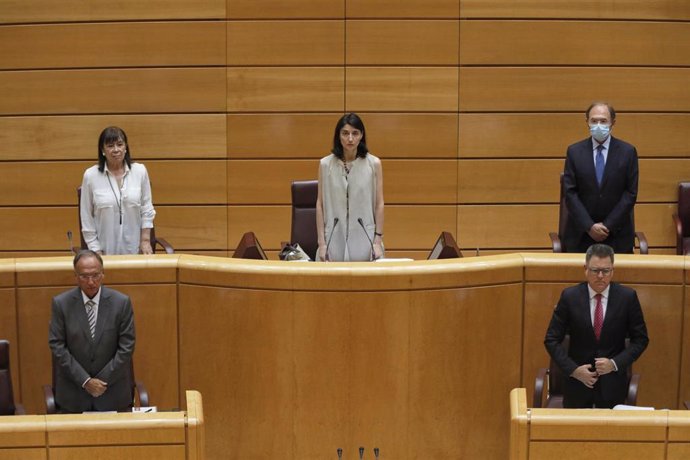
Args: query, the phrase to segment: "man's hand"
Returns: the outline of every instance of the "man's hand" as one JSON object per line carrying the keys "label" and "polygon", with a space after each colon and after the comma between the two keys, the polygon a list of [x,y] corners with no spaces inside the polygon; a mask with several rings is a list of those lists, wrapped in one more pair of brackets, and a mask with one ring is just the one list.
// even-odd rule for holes
{"label": "man's hand", "polygon": [[90,378],[87,382],[83,388],[93,397],[98,397],[102,395],[107,389],[107,383],[99,379],[95,378]]}
{"label": "man's hand", "polygon": [[594,240],[598,242],[604,241],[609,235],[609,231],[607,227],[603,223],[599,222],[592,225],[592,226],[588,232],[589,236]]}
{"label": "man's hand", "polygon": [[591,365],[585,364],[576,368],[570,376],[580,381],[589,388],[593,388],[598,379],[598,375],[596,371],[591,370]]}
{"label": "man's hand", "polygon": [[612,361],[608,358],[595,358],[595,368],[598,375],[604,375],[614,371],[615,369]]}

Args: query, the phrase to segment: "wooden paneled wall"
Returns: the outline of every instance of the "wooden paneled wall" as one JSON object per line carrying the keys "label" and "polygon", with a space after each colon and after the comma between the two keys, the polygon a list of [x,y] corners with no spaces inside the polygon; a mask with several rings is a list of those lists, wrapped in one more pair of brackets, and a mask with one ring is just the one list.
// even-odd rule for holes
{"label": "wooden paneled wall", "polygon": [[390,254],[424,257],[441,229],[454,232],[462,249],[497,252],[549,249],[548,233],[557,227],[558,178],[567,145],[588,136],[583,111],[592,100],[608,99],[620,113],[614,134],[636,145],[641,159],[638,228],[646,233],[654,252],[671,252],[674,245],[672,221],[677,182],[690,178],[690,4],[683,0],[605,0],[597,2],[506,0],[291,0],[177,0],[105,2],[6,0],[0,16],[0,206],[0,255],[60,254],[67,250],[66,230],[78,230],[75,189],[85,168],[95,162],[97,134],[107,125],[119,125],[128,132],[133,158],[146,164],[152,174],[158,231],[180,251],[224,255],[231,253],[243,232],[253,230],[272,255],[290,235],[290,181],[317,177],[317,160],[329,151],[335,121],[345,111],[359,111],[367,125],[369,149],[383,159],[386,208],[386,245]]}

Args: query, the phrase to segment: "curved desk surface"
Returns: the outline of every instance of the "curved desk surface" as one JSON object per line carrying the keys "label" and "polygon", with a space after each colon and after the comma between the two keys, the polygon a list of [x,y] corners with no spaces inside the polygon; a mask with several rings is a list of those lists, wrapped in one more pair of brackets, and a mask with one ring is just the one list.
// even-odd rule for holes
{"label": "curved desk surface", "polygon": [[[531,389],[537,369],[549,361],[542,342],[550,316],[562,288],[584,280],[584,255],[520,253],[458,259],[377,264],[359,263],[308,263],[244,260],[187,255],[117,256],[105,257],[106,284],[132,296],[137,332],[135,362],[137,378],[146,381],[154,405],[164,408],[180,406],[184,388],[197,388],[204,396],[208,416],[206,444],[208,458],[327,458],[339,447],[344,449],[343,459],[355,459],[358,446],[378,447],[387,458],[506,458],[509,451],[506,397],[515,386]],[[614,279],[637,289],[650,331],[650,347],[634,367],[642,376],[638,404],[660,407],[677,407],[690,393],[690,331],[688,260],[681,256],[617,256]],[[12,341],[14,391],[30,413],[43,412],[40,386],[50,380],[50,353],[46,342],[51,297],[75,284],[70,257],[0,260],[0,335]]]}

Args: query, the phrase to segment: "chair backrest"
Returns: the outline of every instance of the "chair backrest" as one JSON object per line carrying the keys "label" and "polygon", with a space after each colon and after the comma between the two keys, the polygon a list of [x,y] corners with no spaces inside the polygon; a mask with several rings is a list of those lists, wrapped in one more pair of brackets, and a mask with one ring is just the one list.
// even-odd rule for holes
{"label": "chair backrest", "polygon": [[316,224],[316,204],[318,196],[318,180],[310,180],[308,181],[296,181],[292,182],[291,190],[292,200],[292,214],[291,235],[290,242],[299,244],[312,260],[316,260],[316,254],[318,247],[318,240]]}
{"label": "chair backrest", "polygon": [[690,241],[683,241],[690,236],[690,182],[680,182],[678,186],[678,195],[677,212],[682,228],[682,240],[679,241],[678,254],[686,254],[690,247]]}
{"label": "chair backrest", "polygon": [[0,340],[0,415],[14,415],[16,407],[14,403],[12,380],[11,379],[9,352],[9,342],[6,340]]}
{"label": "chair backrest", "polygon": [[567,252],[567,249],[565,247],[563,237],[568,221],[568,210],[565,197],[564,182],[564,173],[560,172],[560,181],[559,179],[560,187],[559,212],[558,238],[559,236],[561,243],[562,252]]}

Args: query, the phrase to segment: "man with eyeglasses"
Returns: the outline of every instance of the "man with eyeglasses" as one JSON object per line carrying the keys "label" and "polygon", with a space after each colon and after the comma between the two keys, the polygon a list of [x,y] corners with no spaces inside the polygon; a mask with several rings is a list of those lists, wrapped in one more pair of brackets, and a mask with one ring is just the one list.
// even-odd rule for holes
{"label": "man with eyeglasses", "polygon": [[130,411],[133,402],[131,364],[135,343],[135,331],[132,305],[128,296],[102,285],[104,274],[102,257],[92,250],[81,250],[73,260],[77,287],[54,297],[52,301],[52,313],[49,330],[49,343],[53,356],[53,364],[55,368],[55,399],[58,410],[63,413],[80,413],[86,411]]}
{"label": "man with eyeglasses", "polygon": [[[626,401],[627,390],[627,370],[642,354],[649,342],[644,316],[636,292],[632,289],[612,282],[614,267],[614,251],[609,245],[594,244],[586,251],[585,268],[586,282],[567,288],[563,291],[554,311],[544,341],[545,347],[553,360],[567,377],[564,382],[564,408],[611,408]],[[570,337],[568,350],[561,345],[567,333]],[[630,342],[626,348],[626,336]]]}

